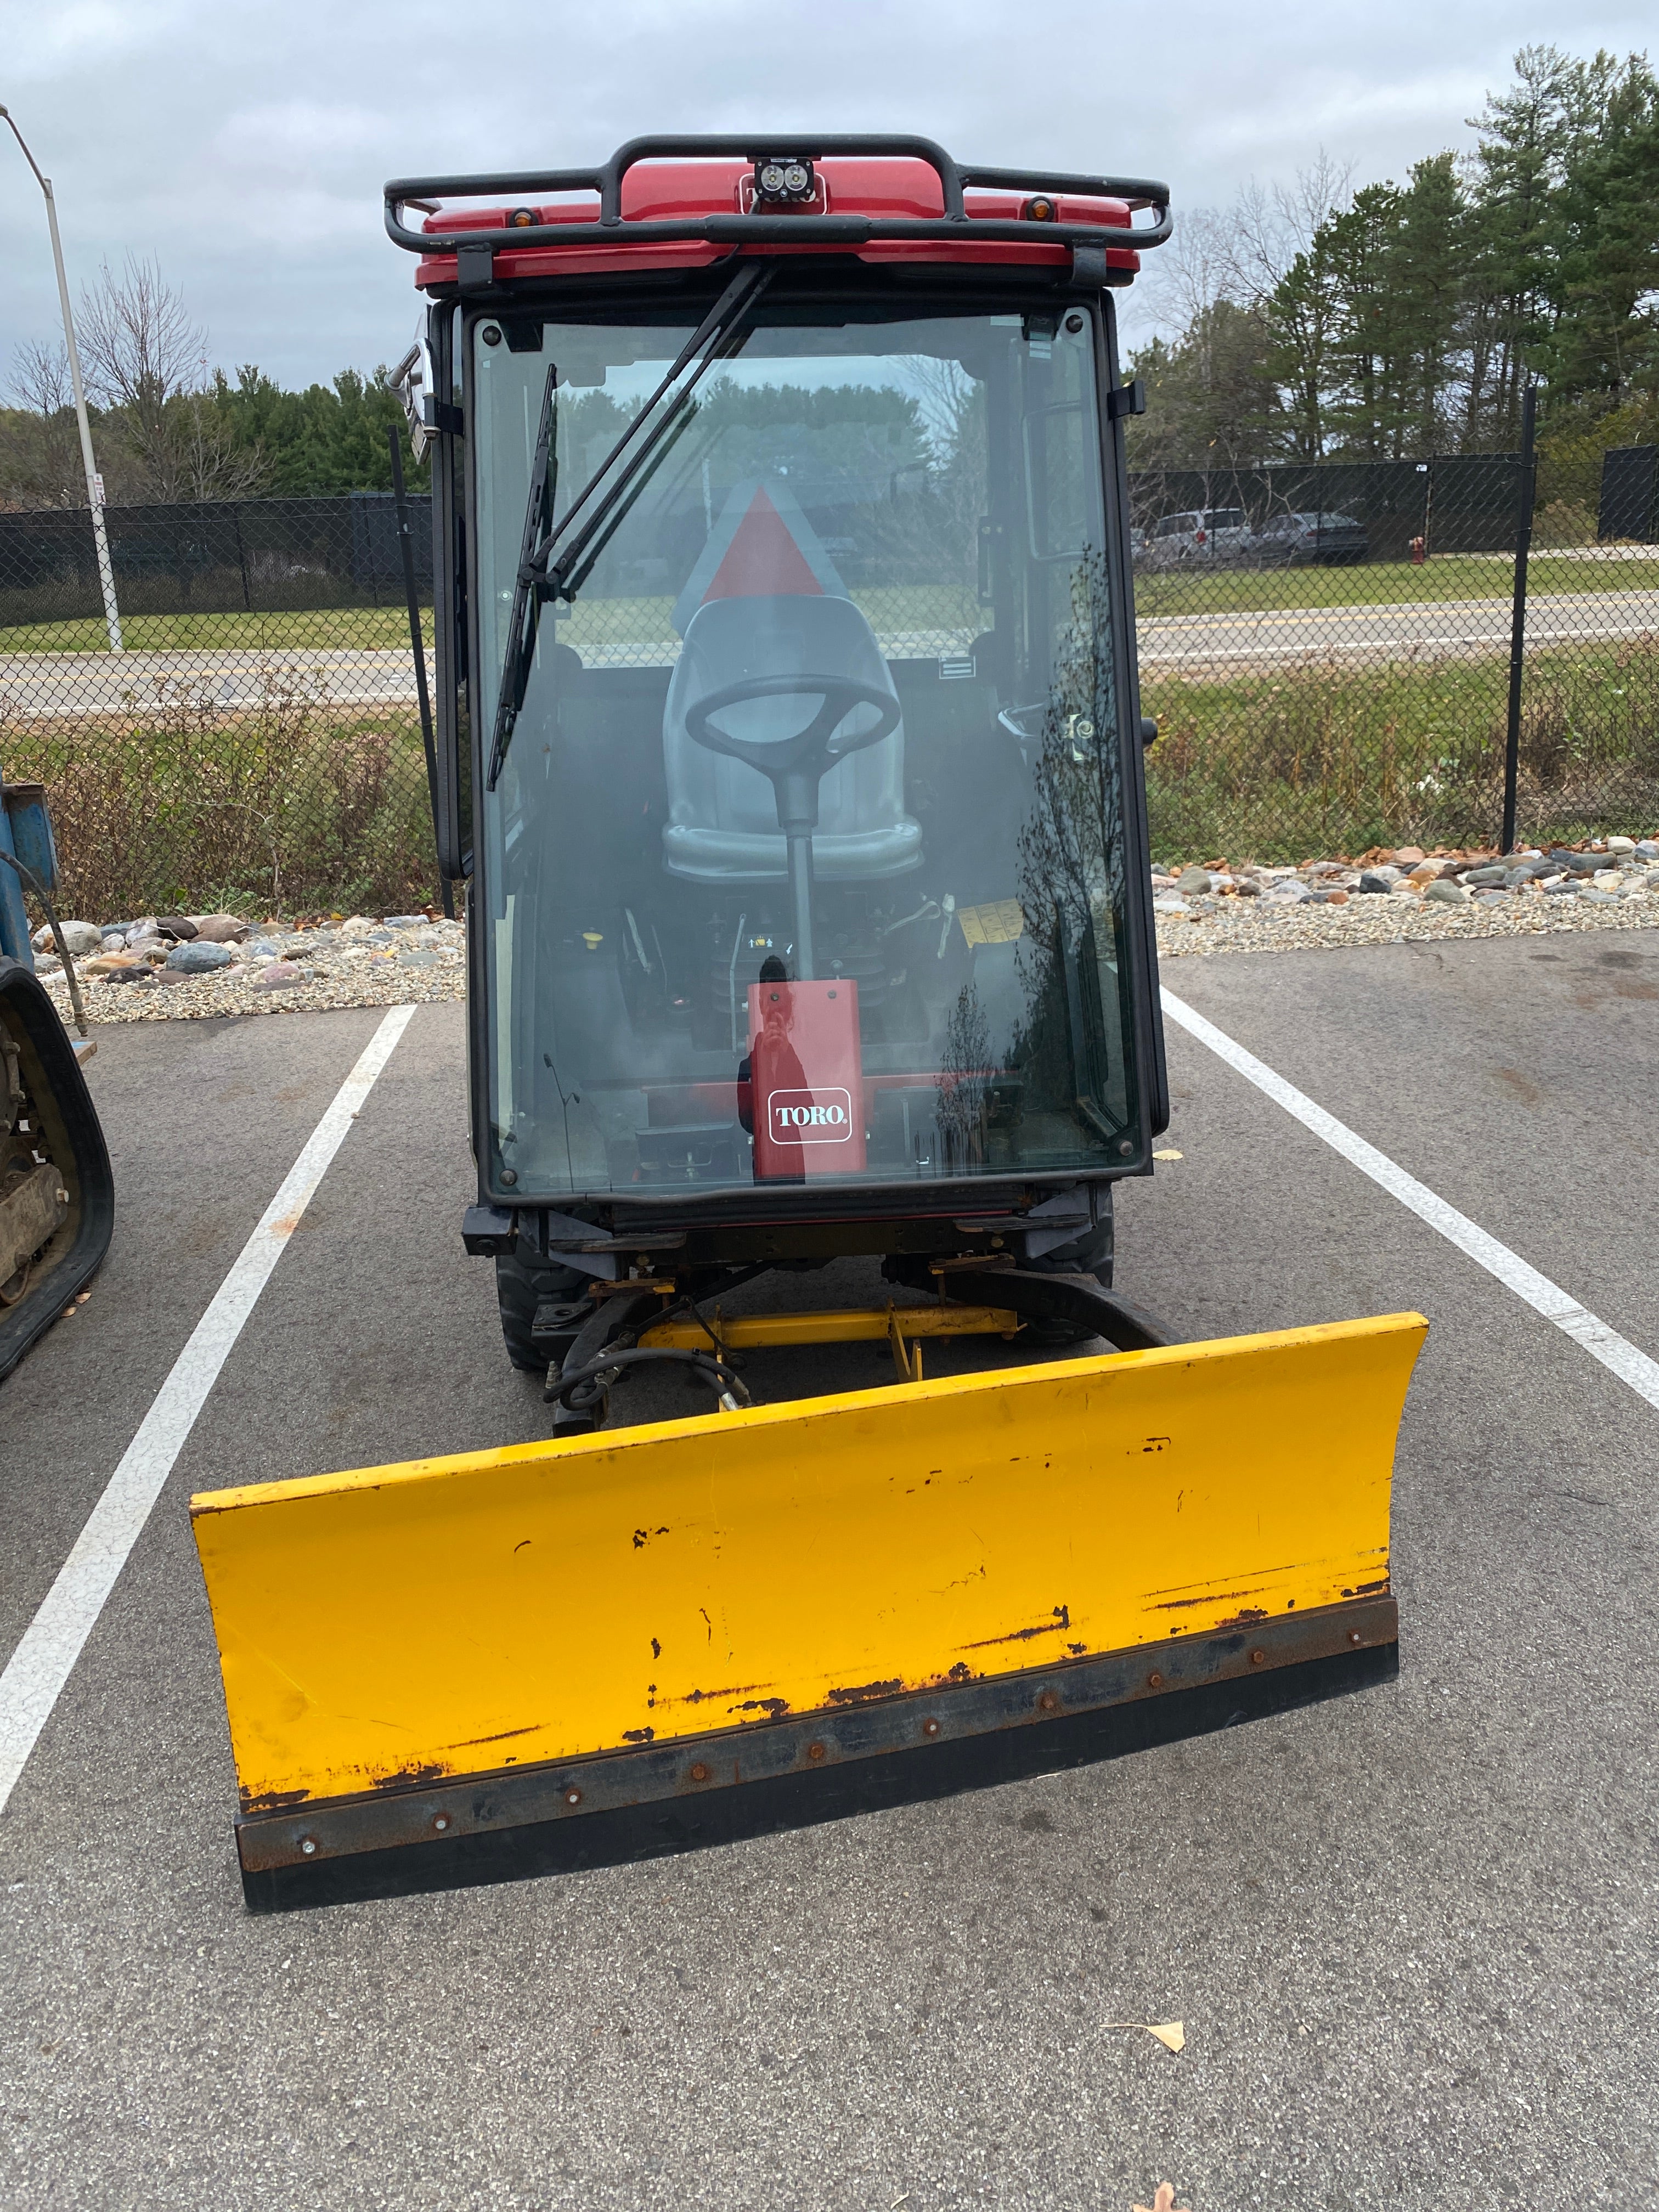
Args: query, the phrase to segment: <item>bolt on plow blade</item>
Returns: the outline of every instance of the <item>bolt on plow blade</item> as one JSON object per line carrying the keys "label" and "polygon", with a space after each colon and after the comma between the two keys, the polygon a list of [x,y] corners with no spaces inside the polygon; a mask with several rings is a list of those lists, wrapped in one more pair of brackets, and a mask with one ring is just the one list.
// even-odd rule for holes
{"label": "bolt on plow blade", "polygon": [[485,1838],[536,1834],[547,1866],[642,1854],[729,1832],[739,1798],[771,1827],[1005,1776],[996,1753],[1018,1739],[1028,1771],[1098,1757],[1378,1680],[1394,1670],[1397,1625],[1389,1587],[1389,1503],[1396,1428],[1425,1322],[1411,1315],[1045,1364],[196,1497],[191,1516],[216,1625],[241,1801],[238,1846],[251,1902],[276,1902],[325,1866],[424,1844],[432,1879],[471,1879]]}

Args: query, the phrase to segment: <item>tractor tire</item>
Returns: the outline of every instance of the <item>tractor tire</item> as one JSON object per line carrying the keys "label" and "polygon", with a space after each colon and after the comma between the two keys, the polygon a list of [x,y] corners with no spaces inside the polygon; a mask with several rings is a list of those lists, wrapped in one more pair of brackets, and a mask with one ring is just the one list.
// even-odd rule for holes
{"label": "tractor tire", "polygon": [[504,1343],[513,1366],[522,1371],[544,1374],[556,1345],[538,1346],[532,1340],[532,1325],[538,1307],[545,1301],[577,1304],[585,1301],[588,1278],[578,1271],[541,1259],[522,1242],[513,1254],[498,1255],[495,1261],[498,1299]]}
{"label": "tractor tire", "polygon": [[1024,1265],[1032,1273],[1087,1273],[1092,1275],[1103,1289],[1113,1289],[1115,1255],[1115,1222],[1112,1187],[1109,1185],[1097,1195],[1098,1218],[1087,1234],[1073,1243]]}

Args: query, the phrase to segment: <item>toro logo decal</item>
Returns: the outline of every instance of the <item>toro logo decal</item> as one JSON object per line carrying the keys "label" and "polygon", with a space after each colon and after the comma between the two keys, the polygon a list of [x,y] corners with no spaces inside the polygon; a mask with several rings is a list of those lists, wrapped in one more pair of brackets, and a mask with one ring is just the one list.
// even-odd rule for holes
{"label": "toro logo decal", "polygon": [[768,1109],[769,1134],[775,1143],[799,1144],[848,1142],[852,1134],[851,1097],[846,1089],[829,1088],[818,1090],[797,1089],[775,1091],[769,1094]]}

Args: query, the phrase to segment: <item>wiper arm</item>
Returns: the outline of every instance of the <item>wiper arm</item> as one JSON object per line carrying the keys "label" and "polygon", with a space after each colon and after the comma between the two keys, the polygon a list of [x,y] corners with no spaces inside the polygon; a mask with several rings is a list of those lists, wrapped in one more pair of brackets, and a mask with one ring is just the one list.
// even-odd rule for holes
{"label": "wiper arm", "polygon": [[[662,442],[677,425],[683,428],[684,410],[707,369],[726,354],[776,270],[775,261],[750,263],[740,271],[692,334],[661,380],[555,525],[550,522],[553,489],[549,470],[556,370],[550,366],[509,630],[486,788],[495,790],[529,682],[543,600],[574,596],[657,463],[666,455]],[[571,535],[572,523],[641,431],[647,433],[585,522]],[[696,367],[657,420],[652,420],[669,389],[694,361]]]}
{"label": "wiper arm", "polygon": [[538,628],[541,594],[533,562],[538,543],[550,530],[556,473],[556,447],[554,436],[557,364],[550,362],[544,388],[512,607],[487,781],[489,791],[495,788],[519,713],[522,708],[533,663]]}

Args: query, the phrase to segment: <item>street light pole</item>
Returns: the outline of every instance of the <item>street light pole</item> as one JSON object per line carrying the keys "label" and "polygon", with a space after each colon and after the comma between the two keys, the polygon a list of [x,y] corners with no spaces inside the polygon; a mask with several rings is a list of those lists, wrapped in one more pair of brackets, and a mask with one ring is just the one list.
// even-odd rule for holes
{"label": "street light pole", "polygon": [[40,168],[9,110],[0,105],[0,116],[9,126],[45,197],[64,331],[110,651],[119,654],[124,649],[115,586],[105,522],[102,483],[96,470],[79,357],[52,184]]}

